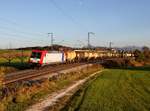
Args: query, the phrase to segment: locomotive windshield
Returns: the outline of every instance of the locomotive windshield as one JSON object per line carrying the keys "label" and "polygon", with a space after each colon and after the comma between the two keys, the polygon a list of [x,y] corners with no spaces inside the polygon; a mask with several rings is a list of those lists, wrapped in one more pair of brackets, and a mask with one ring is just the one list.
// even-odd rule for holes
{"label": "locomotive windshield", "polygon": [[36,58],[40,59],[41,57],[41,52],[32,52],[31,58]]}

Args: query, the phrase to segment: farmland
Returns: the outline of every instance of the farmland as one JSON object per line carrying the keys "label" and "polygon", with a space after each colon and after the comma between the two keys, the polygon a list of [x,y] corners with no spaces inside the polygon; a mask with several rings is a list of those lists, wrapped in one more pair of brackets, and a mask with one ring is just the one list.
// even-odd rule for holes
{"label": "farmland", "polygon": [[67,106],[64,107],[63,111],[150,111],[150,67],[141,67],[143,68],[117,69],[107,69],[99,75],[96,79],[91,82],[88,83],[75,94],[70,100],[67,105]]}
{"label": "farmland", "polygon": [[13,70],[13,72],[17,70],[24,69],[25,69],[29,66],[27,66],[28,58],[31,52],[30,50],[24,50],[23,52],[19,50],[0,50],[0,74],[3,73],[5,74],[6,73],[12,72]]}

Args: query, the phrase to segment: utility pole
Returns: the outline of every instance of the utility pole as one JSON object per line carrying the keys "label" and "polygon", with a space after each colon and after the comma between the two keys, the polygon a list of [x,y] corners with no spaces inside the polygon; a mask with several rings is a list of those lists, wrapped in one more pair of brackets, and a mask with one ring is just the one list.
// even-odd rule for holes
{"label": "utility pole", "polygon": [[109,47],[111,50],[113,42],[109,42]]}
{"label": "utility pole", "polygon": [[91,33],[92,35],[96,34],[92,32],[88,32],[88,48],[91,48],[90,39],[90,37]]}
{"label": "utility pole", "polygon": [[48,33],[48,38],[51,34],[51,50],[53,50],[53,44],[54,38],[53,37],[53,33]]}

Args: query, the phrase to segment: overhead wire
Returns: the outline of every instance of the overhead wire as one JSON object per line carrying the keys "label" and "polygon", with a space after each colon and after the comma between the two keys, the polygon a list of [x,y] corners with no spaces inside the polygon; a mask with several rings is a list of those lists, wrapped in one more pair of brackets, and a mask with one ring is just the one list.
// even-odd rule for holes
{"label": "overhead wire", "polygon": [[[0,21],[2,21],[8,24],[16,25],[14,26],[17,27],[20,29],[27,27],[26,26],[19,24],[11,20],[4,18],[0,17]],[[36,32],[32,32],[24,31],[24,33],[32,34],[37,35],[43,35],[43,33]]]}
{"label": "overhead wire", "polygon": [[[11,35],[13,33],[14,34],[15,33],[15,35],[18,35],[22,37],[29,38],[29,39],[33,39],[33,37],[35,37],[35,35],[31,36],[31,34],[26,34],[26,33],[24,33],[23,31],[18,31],[19,30],[12,29],[7,27],[2,27],[2,26],[0,26],[0,30],[9,30],[9,31],[12,31],[10,32]],[[43,38],[34,38],[34,40],[38,40],[39,41],[40,40],[40,41],[43,41]],[[2,34],[3,32],[1,32]],[[17,31],[17,34],[16,34]],[[5,33],[5,32],[4,32]],[[19,34],[18,33],[19,33]],[[20,35],[21,34],[21,35]]]}
{"label": "overhead wire", "polygon": [[62,9],[62,7],[60,7],[60,5],[54,0],[50,0],[50,1],[61,14],[62,12],[63,16],[64,16],[68,19],[74,24],[82,30],[86,32],[89,32],[89,28],[83,24],[77,21],[77,19],[76,19],[70,14],[69,14]]}
{"label": "overhead wire", "polygon": [[[8,39],[12,39],[12,36],[15,36],[15,41],[16,41],[18,36],[19,38],[18,39],[22,39],[22,43],[23,41],[26,42],[35,43],[36,40],[36,44],[37,42],[39,46],[39,43],[43,42],[44,43],[47,41],[43,41],[43,38],[40,39],[39,37],[39,39],[35,38],[32,37],[38,36],[44,36],[44,34],[39,33],[35,33],[24,31],[19,30],[15,28],[16,29],[4,26],[0,26],[0,29],[4,30],[8,30],[13,32],[13,35],[12,33],[0,32],[0,34],[6,35],[11,37],[7,37]],[[4,19],[0,17],[0,20],[4,22],[5,23],[17,26],[18,27],[19,25],[19,27],[21,26],[16,23],[16,22],[11,21],[7,19]],[[14,32],[17,33],[21,33],[18,35],[19,34],[14,34]],[[30,38],[28,40],[25,38]],[[34,36],[31,37],[32,34]],[[17,40],[19,41],[21,40]],[[46,37],[46,34],[45,35]]]}
{"label": "overhead wire", "polygon": [[[24,41],[24,40],[20,40],[17,38],[14,37],[10,41],[8,41],[8,44],[12,43],[13,40],[13,44],[12,44],[14,47],[11,47],[11,48],[15,48],[16,46],[15,46],[16,44],[15,43],[19,44],[18,43],[25,43],[21,45],[22,47],[24,46],[24,47],[27,47],[27,46],[35,46],[35,44],[32,42],[31,41]],[[9,37],[6,36],[0,36],[1,39],[6,40],[6,38],[9,39]],[[3,48],[6,48],[6,47],[3,47]],[[28,43],[26,44],[26,43]],[[2,44],[1,44],[2,45]],[[26,45],[25,45],[26,44]],[[27,45],[28,44],[28,45]]]}
{"label": "overhead wire", "polygon": [[[0,35],[0,38],[5,38],[5,37],[9,40],[6,41],[10,41],[15,40],[16,42],[16,40],[19,41],[24,42],[22,41],[26,42],[35,43],[39,43],[37,44],[42,43],[40,41],[36,41],[27,39],[23,38],[25,39],[19,38],[15,35],[7,33],[2,33],[2,35]],[[11,40],[10,40],[10,36],[11,36]],[[3,34],[4,36],[2,36]]]}
{"label": "overhead wire", "polygon": [[47,41],[40,40],[28,39],[28,36],[19,35],[17,34],[13,34],[5,32],[0,32],[1,36],[0,34],[1,38],[3,34],[5,36],[10,36],[6,38],[10,40],[13,39],[15,36],[15,40],[18,40],[16,39],[21,40],[22,40],[23,43],[23,41],[26,42],[35,43],[39,45],[40,44],[42,44],[46,42]]}
{"label": "overhead wire", "polygon": [[73,23],[79,27],[80,29],[82,27],[83,30],[87,32],[88,32],[88,28],[82,24],[78,22],[77,23],[77,19],[76,21],[73,16],[65,12],[60,6],[61,5],[59,5],[54,1],[56,0],[50,0],[50,1],[57,9],[59,11],[67,18]]}
{"label": "overhead wire", "polygon": [[[59,11],[68,19],[73,23],[81,28],[81,26],[83,30],[84,29],[86,31],[88,31],[87,27],[83,26],[84,25],[80,23],[75,20],[73,16],[65,12],[60,6],[61,5],[59,5],[54,1],[56,0],[50,0],[51,2],[57,9]],[[18,33],[20,33],[24,35],[24,34],[27,35],[35,35],[40,36],[45,34],[37,33],[30,32],[17,30],[16,29],[12,29],[8,27],[3,27],[1,26],[2,29],[6,29],[17,32]],[[11,20],[5,19],[1,17],[0,16],[0,20],[6,23],[8,23],[16,26],[19,27],[21,26],[22,27],[21,25]],[[13,36],[19,36],[16,34],[14,35],[13,33]],[[28,37],[30,36],[25,36],[27,37],[24,36],[25,38]],[[7,33],[6,35],[8,35]],[[12,35],[11,33],[10,35]]]}
{"label": "overhead wire", "polygon": [[4,29],[16,32],[28,35],[39,36],[43,36],[45,34],[35,34],[28,32],[19,30],[15,28],[16,29],[4,26],[0,26],[1,29]]}

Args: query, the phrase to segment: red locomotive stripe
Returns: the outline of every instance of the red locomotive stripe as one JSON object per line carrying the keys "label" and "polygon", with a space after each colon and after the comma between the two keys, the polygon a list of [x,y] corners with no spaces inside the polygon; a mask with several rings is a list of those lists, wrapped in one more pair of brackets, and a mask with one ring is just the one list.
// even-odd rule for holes
{"label": "red locomotive stripe", "polygon": [[43,64],[43,60],[47,52],[48,51],[42,51],[41,54],[41,56],[39,64],[43,65],[41,64]]}

